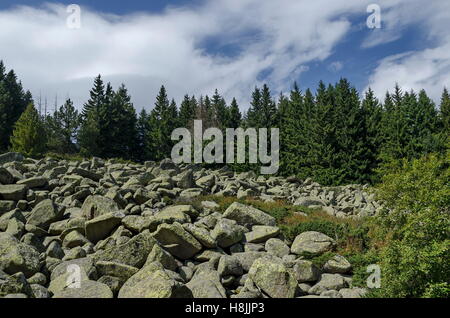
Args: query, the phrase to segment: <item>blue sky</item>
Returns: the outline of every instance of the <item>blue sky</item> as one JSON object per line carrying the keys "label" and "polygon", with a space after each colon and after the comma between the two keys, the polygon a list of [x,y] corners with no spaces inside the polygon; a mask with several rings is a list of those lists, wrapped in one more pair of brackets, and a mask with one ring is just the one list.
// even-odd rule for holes
{"label": "blue sky", "polygon": [[[16,70],[25,87],[31,90],[35,98],[39,95],[52,99],[71,97],[79,108],[86,100],[94,76],[100,73],[115,86],[124,82],[132,95],[136,108],[151,108],[160,84],[166,85],[170,96],[179,101],[184,94],[212,94],[216,87],[228,100],[236,96],[243,110],[247,109],[252,87],[269,83],[274,96],[289,89],[296,80],[302,89],[315,89],[319,80],[334,83],[342,77],[348,78],[362,93],[370,85],[380,98],[397,83],[405,90],[425,88],[436,101],[444,86],[450,86],[450,37],[447,30],[450,26],[450,2],[439,0],[384,0],[374,1],[356,0],[316,1],[290,0],[249,0],[155,1],[79,0],[50,2],[1,0],[0,5],[0,57],[8,67]],[[65,24],[67,17],[66,6],[73,3],[81,5],[81,29],[69,30]],[[368,4],[377,3],[381,10],[381,29],[369,29],[366,24]]]}

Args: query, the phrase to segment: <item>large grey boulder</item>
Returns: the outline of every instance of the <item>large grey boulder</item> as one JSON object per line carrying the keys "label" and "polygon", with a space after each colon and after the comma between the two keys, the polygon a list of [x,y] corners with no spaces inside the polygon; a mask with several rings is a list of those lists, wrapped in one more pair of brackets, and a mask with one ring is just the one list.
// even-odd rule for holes
{"label": "large grey boulder", "polygon": [[95,298],[93,299],[100,298],[113,298],[113,294],[110,288],[105,284],[95,281],[89,280],[85,280],[80,282],[80,287],[75,287],[73,288],[67,287],[62,290],[56,291],[53,296],[53,298]]}
{"label": "large grey boulder", "polygon": [[249,228],[255,225],[260,225],[275,226],[276,224],[275,218],[256,208],[242,204],[238,202],[235,202],[229,206],[224,213],[222,217],[229,219],[234,220],[240,225],[245,226]]}
{"label": "large grey boulder", "polygon": [[118,296],[120,298],[191,298],[192,294],[188,288],[172,278],[164,271],[164,267],[158,262],[153,262],[143,268],[127,280],[120,290]]}
{"label": "large grey boulder", "polygon": [[177,205],[175,206],[170,206],[164,209],[155,215],[160,224],[165,223],[169,224],[172,223],[177,222],[181,224],[187,223],[191,223],[191,218],[189,214],[193,215],[198,213],[189,205]]}
{"label": "large grey boulder", "polygon": [[0,297],[4,297],[9,294],[15,294],[22,293],[30,296],[32,295],[32,291],[29,284],[26,279],[23,273],[19,272],[10,276],[6,273],[0,270]]}
{"label": "large grey boulder", "polygon": [[364,297],[367,293],[367,289],[363,288],[358,288],[354,287],[356,288],[343,288],[339,290],[339,294],[340,294],[342,298],[360,298]]}
{"label": "large grey boulder", "polygon": [[2,167],[0,167],[0,184],[5,184],[3,185],[10,184],[14,183],[14,178],[12,174],[6,169]]}
{"label": "large grey boulder", "polygon": [[347,287],[347,283],[344,278],[344,277],[338,274],[330,274],[324,273],[326,274],[322,274],[320,279],[317,284],[311,287],[311,289],[307,292],[310,294],[320,295],[322,293],[326,291],[333,290],[339,291],[341,289]]}
{"label": "large grey boulder", "polygon": [[82,210],[82,215],[89,220],[93,219],[101,215],[106,214],[111,212],[115,212],[119,210],[117,203],[111,199],[102,196],[96,195],[92,195],[87,197],[83,204],[81,208]]}
{"label": "large grey boulder", "polygon": [[4,165],[3,164],[12,162],[17,161],[19,162],[24,160],[24,158],[22,154],[13,152],[8,152],[10,153],[1,154],[0,157],[0,165]]}
{"label": "large grey boulder", "polygon": [[235,253],[232,255],[237,258],[239,261],[244,271],[244,272],[248,272],[255,261],[260,258],[266,255],[266,253],[257,251],[249,251],[245,252],[241,252]]}
{"label": "large grey boulder", "polygon": [[24,185],[31,189],[44,187],[45,186],[47,185],[48,181],[46,178],[42,177],[31,177],[31,178],[20,180],[17,183],[17,184]]}
{"label": "large grey boulder", "polygon": [[289,255],[290,251],[290,249],[288,245],[281,240],[276,238],[271,238],[266,241],[265,245],[265,249],[268,253],[276,256],[281,258],[286,255]]}
{"label": "large grey boulder", "polygon": [[317,281],[320,277],[321,273],[320,269],[310,261],[306,260],[296,260],[293,269],[296,278],[299,283],[309,282],[313,282]]}
{"label": "large grey boulder", "polygon": [[113,246],[104,250],[97,251],[95,254],[90,255],[95,263],[99,261],[110,261],[120,263],[138,268],[142,267],[156,242],[148,230],[146,230],[135,236],[126,242],[120,245]]}
{"label": "large grey boulder", "polygon": [[228,276],[228,275],[239,276],[243,275],[243,269],[241,264],[238,258],[234,256],[224,255],[220,257],[220,258],[217,270],[219,273],[221,277]]}
{"label": "large grey boulder", "polygon": [[86,222],[85,227],[86,238],[92,243],[96,243],[100,240],[105,239],[116,227],[120,225],[122,220],[125,216],[124,212],[118,211],[100,215],[100,216]]}
{"label": "large grey boulder", "polygon": [[186,231],[180,223],[176,222],[172,224],[163,224],[159,225],[157,231],[153,235],[156,240],[170,253],[176,257],[184,260],[192,257],[196,254],[202,249],[202,245],[188,232]]}
{"label": "large grey boulder", "polygon": [[119,263],[107,261],[98,261],[95,265],[97,272],[99,276],[110,276],[117,277],[122,282],[124,282],[139,271],[139,269],[135,267]]}
{"label": "large grey boulder", "polygon": [[291,247],[291,253],[299,255],[310,255],[315,256],[320,255],[328,251],[332,250],[336,243],[333,239],[323,233],[312,231],[302,233],[296,237]]}
{"label": "large grey boulder", "polygon": [[188,224],[183,224],[183,227],[199,241],[204,247],[209,248],[215,248],[217,244],[215,240],[211,236],[209,231],[204,228],[196,226],[194,224],[186,223]]}
{"label": "large grey boulder", "polygon": [[18,272],[23,272],[27,278],[31,276],[40,270],[41,264],[39,258],[39,252],[31,246],[20,242],[12,236],[6,233],[0,233],[0,270],[1,270],[9,274],[14,274]]}
{"label": "large grey boulder", "polygon": [[190,281],[186,285],[191,291],[194,298],[226,298],[226,291],[221,282],[219,273],[212,268],[204,268],[202,269],[198,269]]}
{"label": "large grey boulder", "polygon": [[223,248],[229,247],[236,243],[240,242],[244,237],[244,229],[242,226],[238,225],[236,221],[230,219],[222,218],[216,224],[214,228],[211,232],[211,237],[216,240],[218,245]]}
{"label": "large grey boulder", "polygon": [[294,298],[297,290],[297,281],[293,273],[290,269],[286,268],[281,259],[274,257],[267,257],[267,256],[258,259],[254,262],[249,271],[248,276],[254,283],[259,288],[271,298]]}
{"label": "large grey boulder", "polygon": [[326,206],[326,203],[321,199],[317,197],[311,196],[307,196],[309,197],[303,197],[299,198],[295,201],[293,205],[296,206],[303,206],[307,207],[314,206]]}
{"label": "large grey boulder", "polygon": [[276,237],[280,233],[280,229],[278,227],[270,226],[253,226],[251,232],[245,233],[245,236],[246,242],[251,243],[261,243],[267,241],[268,239]]}
{"label": "large grey boulder", "polygon": [[7,200],[18,201],[24,199],[25,199],[27,188],[25,185],[20,185],[14,184],[16,185],[10,184],[12,185],[0,185],[0,200]]}
{"label": "large grey boulder", "polygon": [[324,266],[324,271],[330,273],[338,273],[343,274],[348,273],[351,269],[352,267],[349,261],[344,257],[340,255],[335,255],[334,257],[326,262]]}
{"label": "large grey boulder", "polygon": [[163,249],[157,244],[155,244],[151,252],[148,257],[144,266],[154,262],[159,262],[164,268],[175,272],[178,267],[178,264],[174,257],[169,253]]}
{"label": "large grey boulder", "polygon": [[31,214],[27,221],[27,224],[33,225],[46,230],[54,222],[58,221],[62,218],[63,214],[63,210],[57,207],[51,199],[47,199],[42,201],[35,206],[31,212]]}
{"label": "large grey boulder", "polygon": [[16,203],[13,201],[1,200],[0,203],[0,216],[7,212],[9,212],[13,210],[16,206]]}

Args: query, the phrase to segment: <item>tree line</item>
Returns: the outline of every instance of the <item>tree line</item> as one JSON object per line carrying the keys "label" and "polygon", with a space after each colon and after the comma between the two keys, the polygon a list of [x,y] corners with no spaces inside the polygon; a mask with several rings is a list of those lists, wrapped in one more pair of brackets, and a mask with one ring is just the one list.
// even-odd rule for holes
{"label": "tree line", "polygon": [[[280,128],[280,175],[296,175],[302,178],[310,177],[323,184],[363,183],[376,181],[376,170],[383,164],[401,158],[417,158],[428,153],[444,153],[448,147],[450,132],[450,94],[445,88],[438,108],[424,90],[404,92],[398,86],[381,101],[376,98],[374,92],[369,89],[362,98],[356,89],[345,78],[333,85],[320,82],[315,93],[308,89],[303,93],[295,83],[289,94],[281,94],[275,99],[268,86],[256,87],[252,93],[250,107],[243,115],[235,98],[228,104],[216,89],[212,96],[185,96],[178,107],[174,99],[169,98],[164,85],[160,90],[153,108],[149,113],[144,108],[138,115],[131,101],[130,95],[123,84],[115,90],[109,82],[105,84],[101,76],[96,77],[88,100],[79,113],[69,98],[51,114],[42,114],[36,109],[30,92],[24,90],[13,70],[6,72],[3,62],[0,62],[0,152],[11,149],[33,157],[39,157],[49,152],[65,154],[79,154],[85,157],[120,158],[136,161],[159,160],[170,157],[172,147],[177,142],[171,140],[171,133],[175,128],[182,127],[192,128],[195,119],[203,120],[203,130],[209,127],[228,128]],[[232,167],[239,170],[257,169],[255,165],[237,164]]]}

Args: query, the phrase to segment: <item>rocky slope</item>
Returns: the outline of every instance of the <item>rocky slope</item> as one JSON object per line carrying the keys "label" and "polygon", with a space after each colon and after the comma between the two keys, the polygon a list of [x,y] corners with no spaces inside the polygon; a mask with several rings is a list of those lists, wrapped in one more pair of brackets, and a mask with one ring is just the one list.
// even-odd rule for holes
{"label": "rocky slope", "polygon": [[201,201],[201,207],[181,203],[202,195],[211,194],[220,196],[255,197],[264,201],[285,200],[295,205],[318,207],[337,217],[357,217],[375,214],[381,207],[366,191],[366,186],[324,187],[309,180],[302,181],[295,178],[258,177],[251,173],[236,174],[226,169],[209,170],[193,165],[176,165],[169,160],[140,164],[125,164],[96,158],[82,162],[57,161],[53,159],[32,160],[15,153],[0,155],[0,297],[102,297],[106,298],[147,297],[243,297],[248,298],[271,297],[360,297],[367,291],[359,288],[352,288],[351,265],[344,257],[337,255],[320,268],[303,256],[320,255],[333,249],[336,243],[332,238],[317,232],[303,232],[292,243],[283,240],[274,218],[256,208],[235,202],[223,214],[218,212],[218,205],[212,201]]}

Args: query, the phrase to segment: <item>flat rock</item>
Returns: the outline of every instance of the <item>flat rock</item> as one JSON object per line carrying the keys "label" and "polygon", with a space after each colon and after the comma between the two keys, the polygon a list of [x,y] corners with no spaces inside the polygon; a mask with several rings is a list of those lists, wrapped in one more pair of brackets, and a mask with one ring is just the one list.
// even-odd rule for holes
{"label": "flat rock", "polygon": [[27,191],[27,187],[24,185],[20,185],[14,184],[16,185],[0,185],[0,199],[3,200],[7,200],[18,201],[24,199]]}
{"label": "flat rock", "polygon": [[285,267],[280,258],[265,256],[256,260],[251,267],[248,274],[250,279],[254,282],[254,284],[270,297],[273,298],[294,298],[297,288],[297,281],[292,271]]}
{"label": "flat rock", "polygon": [[172,224],[163,224],[159,225],[157,231],[153,235],[156,240],[170,253],[176,257],[183,259],[188,259],[192,257],[202,249],[202,245],[188,232],[183,228],[181,224],[176,222]]}
{"label": "flat rock", "polygon": [[332,250],[335,244],[334,240],[328,236],[319,232],[310,231],[302,233],[296,237],[291,247],[291,253],[299,255],[311,255],[315,256],[320,255],[328,251]]}
{"label": "flat rock", "polygon": [[269,226],[253,226],[251,232],[245,233],[245,236],[246,242],[251,243],[261,243],[266,241],[271,238],[278,236],[281,230],[277,227]]}
{"label": "flat rock", "polygon": [[31,246],[20,242],[12,236],[6,233],[0,233],[0,270],[1,270],[9,274],[14,274],[21,271],[25,276],[29,277],[39,271],[41,266],[39,258],[39,252]]}
{"label": "flat rock", "polygon": [[275,226],[276,224],[275,218],[256,208],[242,204],[238,202],[235,202],[229,206],[224,213],[223,217],[228,219],[235,220],[239,224],[250,228],[252,226],[256,225],[260,225]]}
{"label": "flat rock", "polygon": [[27,224],[33,225],[43,229],[47,230],[52,223],[58,221],[62,218],[63,214],[63,210],[57,207],[52,200],[48,199],[43,201],[42,201],[35,206],[31,212],[31,214],[27,221]]}
{"label": "flat rock", "polygon": [[117,298],[191,298],[192,294],[187,287],[171,278],[164,270],[163,266],[160,263],[154,262],[144,267],[138,272],[127,280],[120,290]]}

